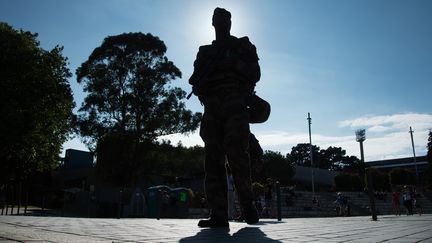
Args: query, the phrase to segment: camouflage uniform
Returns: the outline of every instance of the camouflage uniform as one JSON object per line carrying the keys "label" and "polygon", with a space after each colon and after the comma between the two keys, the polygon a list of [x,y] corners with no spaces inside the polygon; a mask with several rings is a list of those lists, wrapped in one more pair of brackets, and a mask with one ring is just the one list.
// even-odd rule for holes
{"label": "camouflage uniform", "polygon": [[253,199],[253,195],[251,187],[250,160],[248,151],[250,134],[247,102],[254,89],[256,83],[260,77],[260,71],[255,46],[249,42],[248,37],[238,38],[232,36],[224,42],[213,41],[212,45],[201,46],[194,64],[194,72],[189,81],[193,87],[193,91],[204,105],[204,114],[201,122],[200,135],[204,141],[206,154],[205,161],[205,188],[209,207],[213,216],[226,217],[227,211],[227,190],[225,161],[227,160],[232,171],[235,185],[241,205],[249,205]]}

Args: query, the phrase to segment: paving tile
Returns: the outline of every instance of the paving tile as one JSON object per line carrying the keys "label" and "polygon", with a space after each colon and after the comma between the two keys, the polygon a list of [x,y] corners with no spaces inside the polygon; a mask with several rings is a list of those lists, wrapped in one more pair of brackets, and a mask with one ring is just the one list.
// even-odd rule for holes
{"label": "paving tile", "polygon": [[0,216],[0,242],[106,242],[421,242],[432,242],[432,215],[423,215],[421,216],[387,216],[379,217],[378,221],[371,221],[369,217],[327,218],[295,218],[285,219],[280,222],[270,219],[262,220],[259,224],[251,226],[243,223],[231,222],[229,231],[218,229],[201,229],[197,227],[197,219],[112,219],[47,217],[27,216]]}

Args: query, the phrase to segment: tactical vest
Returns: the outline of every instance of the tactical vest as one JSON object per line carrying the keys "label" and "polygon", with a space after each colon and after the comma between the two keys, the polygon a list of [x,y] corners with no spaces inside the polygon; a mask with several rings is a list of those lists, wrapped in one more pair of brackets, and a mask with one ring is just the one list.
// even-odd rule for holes
{"label": "tactical vest", "polygon": [[[260,72],[258,62],[258,58],[255,46],[249,41],[248,37],[237,38],[232,36],[223,43],[215,41],[210,45],[200,46],[194,65],[194,72],[188,82],[193,86],[193,93],[202,99],[211,94],[218,93],[223,90],[238,89],[248,90],[252,93],[255,83],[260,79]],[[235,66],[223,66],[222,64],[228,60],[235,61],[239,60],[245,64],[242,69]]]}
{"label": "tactical vest", "polygon": [[[237,38],[231,35],[230,39],[223,43],[213,41],[212,45],[205,45],[200,47],[194,65],[194,71],[188,82],[192,85],[193,93],[198,96],[201,101],[205,100],[208,96],[217,95],[225,95],[231,92],[244,92],[248,98],[247,102],[250,115],[250,123],[261,123],[266,121],[270,114],[270,104],[256,95],[254,91],[255,84],[260,80],[260,69],[258,63],[259,59],[254,45],[249,41],[248,37]],[[230,66],[221,66],[220,64],[227,60],[240,60],[243,65],[242,67]]]}

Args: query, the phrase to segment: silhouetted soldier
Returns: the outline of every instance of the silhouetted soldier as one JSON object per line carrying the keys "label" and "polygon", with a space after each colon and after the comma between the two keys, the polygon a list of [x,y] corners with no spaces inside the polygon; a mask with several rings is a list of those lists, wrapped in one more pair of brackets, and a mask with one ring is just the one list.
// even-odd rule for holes
{"label": "silhouetted soldier", "polygon": [[255,47],[247,37],[239,38],[230,35],[231,21],[231,13],[221,8],[215,8],[212,23],[215,29],[216,39],[211,45],[200,46],[194,65],[194,72],[188,82],[193,86],[193,92],[204,105],[204,113],[201,124],[200,134],[205,144],[205,170],[206,174],[205,187],[208,204],[211,211],[209,220],[199,220],[198,227],[228,227],[227,202],[227,190],[225,160],[226,156],[233,175],[235,185],[238,195],[243,217],[248,224],[253,224],[259,221],[258,214],[253,203],[253,194],[251,186],[250,163],[248,150],[250,135],[249,123],[251,118],[248,103],[253,95],[255,84],[260,78],[260,69]]}

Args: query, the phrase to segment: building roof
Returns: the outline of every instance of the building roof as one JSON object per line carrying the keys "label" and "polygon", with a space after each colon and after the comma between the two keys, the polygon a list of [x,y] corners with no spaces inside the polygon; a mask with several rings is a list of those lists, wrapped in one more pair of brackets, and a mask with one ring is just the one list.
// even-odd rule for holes
{"label": "building roof", "polygon": [[377,168],[387,169],[398,168],[410,168],[415,166],[416,164],[418,168],[426,168],[428,164],[427,157],[428,156],[416,156],[416,163],[414,163],[414,157],[401,158],[384,160],[366,162],[367,165]]}

